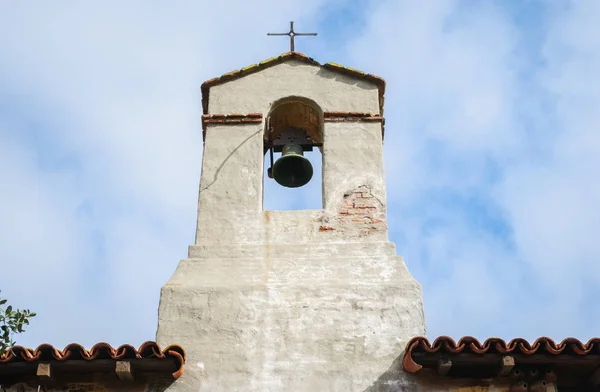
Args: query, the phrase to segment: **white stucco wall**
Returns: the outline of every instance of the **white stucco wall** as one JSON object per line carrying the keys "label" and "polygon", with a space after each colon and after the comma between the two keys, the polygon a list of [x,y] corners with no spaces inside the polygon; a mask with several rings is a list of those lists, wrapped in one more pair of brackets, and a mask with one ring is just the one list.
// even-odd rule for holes
{"label": "white stucco wall", "polygon": [[289,96],[300,96],[307,97],[313,100],[325,111],[367,112],[374,114],[380,114],[378,86],[370,82],[358,79],[314,65],[295,60],[290,60],[255,73],[210,88],[209,109],[210,114],[238,113],[242,114],[253,113],[267,113],[272,103],[281,98]]}
{"label": "white stucco wall", "polygon": [[[263,124],[211,125],[207,127],[199,199],[198,228],[195,243],[161,293],[157,339],[160,344],[180,343],[188,353],[185,373],[169,390],[180,391],[375,391],[372,386],[396,362],[409,338],[425,333],[421,289],[388,239],[381,133],[380,123],[342,122],[325,124],[323,154],[324,209],[312,211],[262,211],[263,151]],[[379,112],[378,87],[313,66],[291,61],[211,89],[209,112],[223,114],[261,112],[266,116],[273,102],[290,95],[305,97],[314,101],[325,111]],[[406,388],[411,382],[398,376],[395,384]]]}

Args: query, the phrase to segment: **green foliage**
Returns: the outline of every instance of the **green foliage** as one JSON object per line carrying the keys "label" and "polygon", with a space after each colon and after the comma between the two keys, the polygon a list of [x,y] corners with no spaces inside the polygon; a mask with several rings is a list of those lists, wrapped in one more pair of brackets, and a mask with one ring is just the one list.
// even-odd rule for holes
{"label": "green foliage", "polygon": [[15,345],[13,338],[15,334],[24,332],[24,326],[29,324],[29,319],[37,315],[36,314],[27,309],[23,310],[14,309],[10,304],[4,308],[8,300],[0,298],[0,355],[7,351],[6,350]]}

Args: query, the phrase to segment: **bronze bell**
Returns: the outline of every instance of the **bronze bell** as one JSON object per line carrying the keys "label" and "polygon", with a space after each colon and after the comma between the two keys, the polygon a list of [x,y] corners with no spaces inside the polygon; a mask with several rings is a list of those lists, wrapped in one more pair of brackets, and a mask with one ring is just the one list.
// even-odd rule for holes
{"label": "bronze bell", "polygon": [[313,169],[309,160],[303,156],[303,149],[301,145],[293,144],[286,144],[282,149],[282,156],[273,164],[273,178],[282,186],[293,188],[300,187],[306,184],[311,180],[313,173]]}

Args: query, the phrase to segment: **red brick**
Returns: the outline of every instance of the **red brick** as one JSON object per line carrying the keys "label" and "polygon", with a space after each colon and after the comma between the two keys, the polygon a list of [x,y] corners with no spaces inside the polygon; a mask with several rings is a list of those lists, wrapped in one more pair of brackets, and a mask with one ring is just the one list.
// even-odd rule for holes
{"label": "red brick", "polygon": [[320,226],[319,229],[319,231],[333,231],[334,229],[333,227],[327,226]]}
{"label": "red brick", "polygon": [[377,207],[362,204],[358,204],[354,206],[355,208],[360,209],[366,210],[373,211],[377,210]]}

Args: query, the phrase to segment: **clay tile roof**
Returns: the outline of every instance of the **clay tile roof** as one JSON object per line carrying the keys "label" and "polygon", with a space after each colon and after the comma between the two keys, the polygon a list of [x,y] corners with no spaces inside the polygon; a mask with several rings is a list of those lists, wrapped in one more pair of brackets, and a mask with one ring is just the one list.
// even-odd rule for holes
{"label": "clay tile roof", "polygon": [[431,344],[426,337],[414,337],[407,345],[402,364],[404,370],[409,373],[416,373],[423,369],[436,369],[438,360],[443,358],[457,363],[457,367],[453,372],[454,364],[448,375],[456,377],[469,377],[476,371],[486,372],[485,366],[490,365],[487,370],[495,373],[485,375],[492,376],[497,375],[499,359],[505,356],[514,357],[515,366],[542,366],[554,368],[564,373],[573,371],[589,376],[595,369],[600,367],[600,338],[592,338],[586,344],[574,338],[568,338],[558,343],[547,337],[541,337],[531,343],[520,337],[507,342],[499,338],[489,338],[482,343],[475,338],[470,336],[463,337],[457,342],[446,336],[436,338]]}
{"label": "clay tile roof", "polygon": [[96,344],[89,350],[76,343],[70,344],[61,350],[49,344],[41,344],[35,350],[19,346],[12,347],[0,356],[0,384],[5,386],[17,382],[26,381],[36,377],[36,365],[42,363],[55,364],[59,374],[63,370],[67,370],[71,374],[78,371],[68,370],[69,366],[73,369],[79,369],[83,372],[98,371],[115,371],[115,365],[106,367],[107,361],[132,361],[134,369],[144,373],[169,375],[175,380],[183,374],[186,354],[184,349],[177,345],[171,345],[162,350],[157,343],[149,341],[144,343],[137,349],[130,345],[122,345],[116,348],[107,343],[101,342]]}
{"label": "clay tile roof", "polygon": [[237,70],[235,70],[204,82],[201,87],[202,95],[203,113],[208,114],[209,91],[211,87],[251,74],[290,60],[297,60],[311,65],[315,65],[359,79],[370,81],[378,86],[379,92],[380,114],[383,114],[383,109],[385,89],[386,82],[383,78],[354,69],[330,62],[322,64],[304,54],[297,52],[288,52]]}

